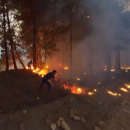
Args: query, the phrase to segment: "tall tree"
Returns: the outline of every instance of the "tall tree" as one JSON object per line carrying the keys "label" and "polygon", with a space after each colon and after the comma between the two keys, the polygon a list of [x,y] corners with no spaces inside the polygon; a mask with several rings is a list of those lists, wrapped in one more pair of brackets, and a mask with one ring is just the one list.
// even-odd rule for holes
{"label": "tall tree", "polygon": [[15,57],[14,50],[14,45],[12,44],[14,44],[12,35],[11,26],[10,19],[9,18],[9,14],[8,5],[7,8],[7,19],[8,29],[10,42],[11,50],[12,57],[14,66],[14,69],[18,69],[17,68]]}
{"label": "tall tree", "polygon": [[1,3],[2,3],[2,7],[3,19],[3,39],[5,51],[6,63],[6,71],[10,70],[9,69],[9,65],[8,54],[7,46],[6,35],[6,19],[5,21],[6,17],[6,13],[5,4],[5,0],[2,0]]}

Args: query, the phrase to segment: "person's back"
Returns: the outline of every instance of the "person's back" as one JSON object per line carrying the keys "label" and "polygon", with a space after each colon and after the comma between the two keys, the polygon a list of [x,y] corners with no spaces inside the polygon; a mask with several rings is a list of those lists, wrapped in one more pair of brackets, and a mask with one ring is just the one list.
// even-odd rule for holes
{"label": "person's back", "polygon": [[44,79],[48,80],[52,78],[54,78],[54,73],[50,72],[48,73],[44,76]]}

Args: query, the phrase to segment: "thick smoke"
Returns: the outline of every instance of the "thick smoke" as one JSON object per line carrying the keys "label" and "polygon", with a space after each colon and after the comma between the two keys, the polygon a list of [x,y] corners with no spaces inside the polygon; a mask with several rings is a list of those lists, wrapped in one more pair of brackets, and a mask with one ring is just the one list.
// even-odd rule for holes
{"label": "thick smoke", "polygon": [[[108,52],[110,52],[111,58],[111,68],[115,68],[116,63],[116,59],[115,48],[118,43],[122,48],[121,51],[121,66],[126,66],[124,67],[130,66],[129,59],[127,56],[130,53],[128,48],[129,46],[126,47],[125,43],[122,39],[122,36],[125,35],[123,19],[124,12],[124,8],[120,2],[109,0],[105,1],[103,0],[95,1],[97,0],[93,1],[86,0],[84,4],[85,5],[87,5],[86,8],[87,11],[89,7],[89,16],[90,16],[89,20],[89,24],[92,28],[92,32],[89,34],[86,33],[86,35],[80,39],[76,40],[74,36],[73,41],[73,48],[72,52],[73,54],[72,58],[73,68],[73,77],[72,75],[70,76],[75,78],[79,76],[80,77],[85,73],[89,73],[89,63],[91,60],[91,64],[92,70],[96,73],[102,71],[103,71],[104,67],[107,66],[107,60],[106,62]],[[69,35],[70,37],[69,31],[68,33],[65,37],[65,40],[58,44],[60,51],[57,55],[56,53],[55,59],[53,62],[54,67],[60,71],[61,71],[59,66],[60,64],[64,65],[62,67],[68,66],[69,68]],[[79,31],[77,27],[73,26],[74,33],[78,33],[75,35],[79,35],[82,33],[82,29]],[[88,24],[87,21],[86,24]]]}

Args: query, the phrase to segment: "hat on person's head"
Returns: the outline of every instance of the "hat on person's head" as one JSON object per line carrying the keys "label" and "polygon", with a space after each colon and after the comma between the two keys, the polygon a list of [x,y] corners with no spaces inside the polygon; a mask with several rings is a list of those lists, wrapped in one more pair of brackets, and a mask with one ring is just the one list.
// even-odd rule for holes
{"label": "hat on person's head", "polygon": [[55,70],[51,71],[54,73],[57,73],[57,71]]}

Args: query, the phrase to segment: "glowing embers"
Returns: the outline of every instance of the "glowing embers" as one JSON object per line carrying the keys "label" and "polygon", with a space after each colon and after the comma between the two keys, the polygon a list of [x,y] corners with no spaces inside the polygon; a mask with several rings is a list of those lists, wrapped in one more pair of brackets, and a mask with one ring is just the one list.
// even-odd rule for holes
{"label": "glowing embers", "polygon": [[113,96],[121,96],[121,94],[110,92],[112,91],[107,91],[107,93]]}
{"label": "glowing embers", "polygon": [[64,67],[64,70],[68,70],[68,67]]}
{"label": "glowing embers", "polygon": [[78,81],[80,81],[80,78],[77,78]]}
{"label": "glowing embers", "polygon": [[124,85],[129,89],[130,89],[130,85],[126,84]]}
{"label": "glowing embers", "polygon": [[88,92],[88,96],[89,94],[90,96],[94,94],[93,92]]}
{"label": "glowing embers", "polygon": [[87,18],[89,19],[90,17],[88,14]]}
{"label": "glowing embers", "polygon": [[124,92],[128,92],[128,90],[124,88],[120,88],[120,90]]}
{"label": "glowing embers", "polygon": [[47,70],[49,67],[47,64],[46,66]]}
{"label": "glowing embers", "polygon": [[115,72],[115,69],[112,69],[109,71],[114,72]]}
{"label": "glowing embers", "polygon": [[97,92],[96,88],[95,90],[94,88],[94,92]]}

